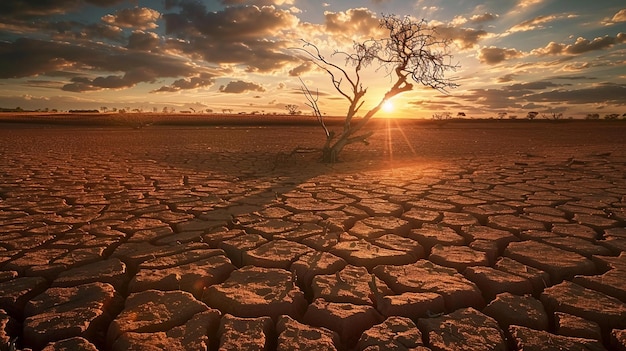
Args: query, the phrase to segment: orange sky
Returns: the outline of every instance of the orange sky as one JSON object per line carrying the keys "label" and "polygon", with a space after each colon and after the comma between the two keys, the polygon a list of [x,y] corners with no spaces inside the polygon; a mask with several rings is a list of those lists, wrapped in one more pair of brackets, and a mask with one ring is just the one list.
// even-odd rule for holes
{"label": "orange sky", "polygon": [[[316,44],[329,55],[334,49],[349,50],[351,43],[380,35],[378,21],[382,14],[410,15],[437,27],[440,35],[454,40],[453,55],[462,67],[448,76],[461,85],[447,94],[419,87],[393,99],[394,110],[379,114],[406,117],[430,118],[434,113],[465,114],[469,117],[494,117],[503,113],[523,119],[528,112],[563,113],[565,117],[583,118],[589,113],[626,113],[626,8],[617,1],[606,0],[586,1],[553,0],[483,1],[422,0],[408,1],[375,0],[319,2],[312,0],[222,0],[200,1],[178,0],[153,1],[103,0],[60,0],[52,2],[16,0],[0,2],[0,107],[31,109],[137,109],[160,112],[166,109],[222,112],[226,108],[235,112],[286,113],[285,104],[297,104],[305,115],[309,113],[300,90],[299,76],[312,88],[320,91],[320,107],[327,115],[343,115],[347,104],[334,90],[327,76],[304,63],[293,48],[305,39]],[[384,72],[371,71],[365,75],[368,91],[366,106],[377,103],[390,81]]]}

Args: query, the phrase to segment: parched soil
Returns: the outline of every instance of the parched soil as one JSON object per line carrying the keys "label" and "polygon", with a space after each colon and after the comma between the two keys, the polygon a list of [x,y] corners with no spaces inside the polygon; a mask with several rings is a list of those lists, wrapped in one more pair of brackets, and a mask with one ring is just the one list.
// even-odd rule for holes
{"label": "parched soil", "polygon": [[568,348],[602,350],[626,348],[626,124],[621,121],[416,121],[376,120],[368,127],[377,131],[368,145],[349,145],[336,165],[319,164],[315,150],[323,141],[323,131],[313,123],[241,119],[237,123],[159,120],[146,123],[72,123],[72,118],[54,124],[4,118],[0,122],[0,351],[10,347],[52,350],[340,349],[501,350]]}

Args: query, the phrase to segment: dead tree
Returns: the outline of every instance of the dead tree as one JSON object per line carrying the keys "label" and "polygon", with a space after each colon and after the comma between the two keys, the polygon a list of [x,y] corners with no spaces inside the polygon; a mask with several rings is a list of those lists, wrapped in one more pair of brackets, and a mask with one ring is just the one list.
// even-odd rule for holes
{"label": "dead tree", "polygon": [[[341,132],[337,133],[328,130],[323,122],[323,117],[317,105],[317,94],[313,95],[305,85],[302,89],[304,94],[326,133],[326,141],[322,149],[322,162],[334,163],[346,145],[361,142],[367,144],[367,139],[374,133],[361,131],[367,123],[381,108],[386,101],[399,94],[411,91],[415,82],[446,93],[446,88],[453,88],[458,85],[445,77],[446,72],[457,68],[458,64],[451,64],[450,40],[439,37],[433,27],[428,26],[425,20],[417,21],[409,16],[399,17],[392,15],[384,15],[380,21],[380,26],[388,31],[389,36],[381,39],[370,39],[353,45],[353,52],[336,51],[330,56],[344,59],[344,65],[338,64],[323,56],[319,48],[310,42],[304,41],[303,47],[297,49],[305,53],[305,58],[315,64],[329,75],[333,86],[340,95],[347,100],[349,104]],[[360,118],[355,118],[364,104],[367,91],[362,80],[362,71],[372,65],[377,65],[379,69],[383,67],[391,78],[391,86],[375,105]]]}

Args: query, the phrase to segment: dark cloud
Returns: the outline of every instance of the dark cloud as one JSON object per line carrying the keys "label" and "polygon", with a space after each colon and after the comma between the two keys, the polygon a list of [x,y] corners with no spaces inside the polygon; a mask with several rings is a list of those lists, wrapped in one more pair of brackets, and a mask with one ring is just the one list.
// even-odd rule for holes
{"label": "dark cloud", "polygon": [[149,29],[153,29],[157,27],[156,21],[160,18],[161,14],[157,11],[149,8],[141,7],[137,7],[133,8],[126,8],[118,11],[112,15],[110,14],[102,17],[102,21],[109,24],[122,27],[126,27],[144,30]]}
{"label": "dark cloud", "polygon": [[521,57],[523,54],[515,49],[499,48],[491,46],[492,47],[481,48],[478,57],[481,63],[485,63],[491,65],[497,64],[510,59]]}
{"label": "dark cloud", "polygon": [[538,82],[520,83],[510,85],[504,88],[506,90],[513,91],[536,90],[543,90],[548,88],[559,87],[564,86],[561,84],[557,84],[551,81],[536,81]]}
{"label": "dark cloud", "polygon": [[139,50],[149,51],[157,48],[160,42],[160,38],[156,33],[139,31],[135,31],[128,37],[128,43],[126,47],[130,49]]}
{"label": "dark cloud", "polygon": [[533,50],[532,53],[541,56],[565,54],[568,55],[574,55],[581,54],[592,51],[608,49],[618,44],[626,42],[626,33],[619,33],[614,37],[610,36],[598,37],[592,40],[590,40],[580,37],[579,36],[573,44],[566,44],[551,42],[547,45],[545,47]]}
{"label": "dark cloud", "polygon": [[84,68],[94,72],[120,72],[121,74],[114,74],[98,77],[88,77],[84,76],[74,77],[63,89],[69,91],[85,91],[105,89],[118,89],[133,86],[141,82],[152,82],[161,77],[186,77],[198,75],[197,69],[176,58],[143,51],[130,51],[123,48],[114,47],[102,44],[80,45],[74,45],[63,42],[55,42],[21,38],[12,43],[0,43],[0,78],[16,78],[36,76],[66,70],[80,71]]}
{"label": "dark cloud", "polygon": [[283,5],[294,5],[294,0],[220,0],[220,4],[221,3],[228,6],[233,5],[255,5],[259,6],[276,5],[280,6]]}
{"label": "dark cloud", "polygon": [[164,86],[156,90],[152,91],[153,93],[164,92],[177,92],[181,90],[187,90],[200,88],[204,87],[208,87],[213,85],[215,81],[213,76],[209,74],[204,74],[197,77],[185,78],[177,80],[169,86]]}
{"label": "dark cloud", "polygon": [[15,18],[25,18],[67,13],[75,10],[86,4],[90,4],[103,7],[113,6],[128,0],[4,0],[0,2],[0,17]]}
{"label": "dark cloud", "polygon": [[306,61],[293,69],[289,71],[289,75],[292,76],[299,76],[303,74],[304,73],[311,71],[314,66],[310,61]]}
{"label": "dark cloud", "polygon": [[469,102],[468,103],[487,110],[544,109],[554,109],[561,106],[591,104],[598,105],[614,105],[622,106],[626,105],[626,84],[605,83],[576,89],[565,89],[565,85],[552,83],[548,81],[540,81],[528,83],[516,84],[497,89],[474,89],[459,97]]}
{"label": "dark cloud", "polygon": [[497,79],[498,83],[505,83],[510,82],[514,80],[515,76],[514,74],[507,74]]}
{"label": "dark cloud", "polygon": [[225,87],[224,85],[220,86],[219,91],[225,93],[233,93],[237,94],[244,93],[250,91],[254,91],[263,92],[266,90],[262,86],[252,82],[247,82],[239,80],[237,81],[230,81]]}
{"label": "dark cloud", "polygon": [[185,41],[168,41],[168,48],[176,50],[192,57],[201,58],[210,63],[223,64],[232,64],[245,66],[249,72],[268,72],[278,70],[291,63],[296,62],[296,58],[292,55],[285,53],[285,48],[291,46],[282,38],[286,32],[293,31],[299,22],[298,18],[288,11],[280,10],[270,6],[258,7],[254,6],[230,7],[218,12],[207,12],[203,5],[195,2],[184,1],[175,4],[181,9],[179,13],[168,13],[163,15],[166,25],[166,32]]}
{"label": "dark cloud", "polygon": [[573,104],[613,104],[622,106],[626,105],[626,84],[606,83],[586,88],[568,90],[562,89],[538,93],[527,97],[527,101],[538,102],[549,102],[547,101],[562,102]]}

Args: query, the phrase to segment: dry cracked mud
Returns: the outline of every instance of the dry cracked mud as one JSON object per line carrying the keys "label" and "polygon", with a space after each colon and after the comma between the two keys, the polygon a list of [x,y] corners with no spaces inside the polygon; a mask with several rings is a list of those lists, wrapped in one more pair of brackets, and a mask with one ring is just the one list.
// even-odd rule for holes
{"label": "dry cracked mud", "polygon": [[389,131],[376,134],[370,147],[346,148],[344,162],[331,166],[318,164],[310,153],[289,154],[295,146],[317,146],[319,130],[312,127],[155,127],[138,130],[115,128],[3,125],[0,134],[0,350],[184,350],[555,350],[626,350],[626,153],[624,146],[625,125],[561,123],[419,125],[378,123]]}

